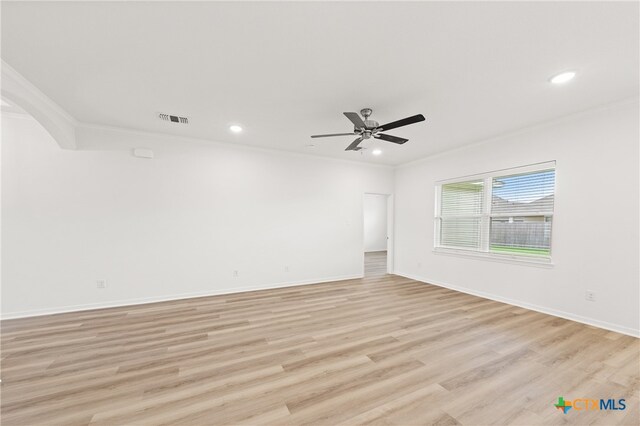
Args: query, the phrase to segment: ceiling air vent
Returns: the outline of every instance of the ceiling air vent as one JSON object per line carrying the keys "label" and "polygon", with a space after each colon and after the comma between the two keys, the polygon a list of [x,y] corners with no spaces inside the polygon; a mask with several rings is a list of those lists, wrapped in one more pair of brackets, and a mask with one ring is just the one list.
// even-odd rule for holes
{"label": "ceiling air vent", "polygon": [[177,116],[164,113],[158,113],[158,118],[164,121],[168,121],[174,123],[184,124],[188,124],[190,122],[189,121],[188,117]]}

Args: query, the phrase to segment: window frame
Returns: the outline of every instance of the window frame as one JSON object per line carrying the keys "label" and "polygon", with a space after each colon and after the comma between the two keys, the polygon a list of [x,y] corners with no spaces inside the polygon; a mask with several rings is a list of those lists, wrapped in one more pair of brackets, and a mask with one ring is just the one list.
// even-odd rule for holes
{"label": "window frame", "polygon": [[[554,222],[553,218],[555,214],[556,174],[556,161],[550,161],[518,167],[497,170],[480,174],[470,175],[435,182],[434,238],[433,252],[440,254],[457,255],[490,260],[532,264],[544,266],[552,266]],[[539,172],[554,170],[554,208],[552,212],[527,212],[527,216],[543,216],[545,221],[550,217],[552,222],[550,239],[549,255],[521,255],[510,253],[498,253],[490,251],[491,219],[495,217],[514,217],[513,213],[492,213],[493,179],[507,176]],[[480,234],[479,249],[473,249],[466,247],[443,246],[440,244],[442,215],[442,185],[483,180],[483,195],[482,212],[480,216]]]}

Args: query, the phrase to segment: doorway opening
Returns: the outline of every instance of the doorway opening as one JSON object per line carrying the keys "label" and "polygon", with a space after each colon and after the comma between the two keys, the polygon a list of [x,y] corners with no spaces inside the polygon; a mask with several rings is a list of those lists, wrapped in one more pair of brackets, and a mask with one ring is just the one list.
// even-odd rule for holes
{"label": "doorway opening", "polygon": [[388,194],[383,194],[365,193],[363,203],[364,243],[363,242],[364,265],[364,277],[370,277],[381,276],[392,272],[392,253],[393,251],[391,234],[393,219],[392,196]]}

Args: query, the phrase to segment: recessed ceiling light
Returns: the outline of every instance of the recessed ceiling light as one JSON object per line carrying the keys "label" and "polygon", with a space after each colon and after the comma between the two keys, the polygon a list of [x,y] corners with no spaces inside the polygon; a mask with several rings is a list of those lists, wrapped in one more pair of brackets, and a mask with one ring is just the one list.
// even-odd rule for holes
{"label": "recessed ceiling light", "polygon": [[230,131],[234,133],[238,133],[242,131],[242,127],[238,125],[231,125],[229,128]]}
{"label": "recessed ceiling light", "polygon": [[567,71],[561,73],[554,76],[550,79],[550,82],[554,84],[562,84],[566,83],[570,81],[576,76],[576,72],[574,71]]}
{"label": "recessed ceiling light", "polygon": [[377,156],[382,154],[382,151],[379,149],[374,149],[372,152],[372,154]]}

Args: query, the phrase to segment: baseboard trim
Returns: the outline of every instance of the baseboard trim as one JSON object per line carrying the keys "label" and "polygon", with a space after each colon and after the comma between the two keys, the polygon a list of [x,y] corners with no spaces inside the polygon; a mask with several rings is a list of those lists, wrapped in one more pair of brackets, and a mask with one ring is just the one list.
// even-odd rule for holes
{"label": "baseboard trim", "polygon": [[213,292],[205,292],[187,293],[164,296],[144,298],[119,300],[115,301],[68,306],[53,308],[5,313],[0,314],[0,320],[5,320],[40,316],[82,311],[120,307],[187,299],[247,292],[318,284],[337,281],[363,278],[363,274],[355,274],[351,275],[346,275],[298,281],[285,282],[264,286],[251,286],[236,288],[225,289]]}
{"label": "baseboard trim", "polygon": [[424,283],[433,285],[464,293],[483,298],[535,311],[569,320],[623,334],[633,337],[640,338],[640,330],[590,318],[540,306],[491,294],[462,287],[451,285],[447,283],[431,280],[400,272],[395,272],[396,275]]}

